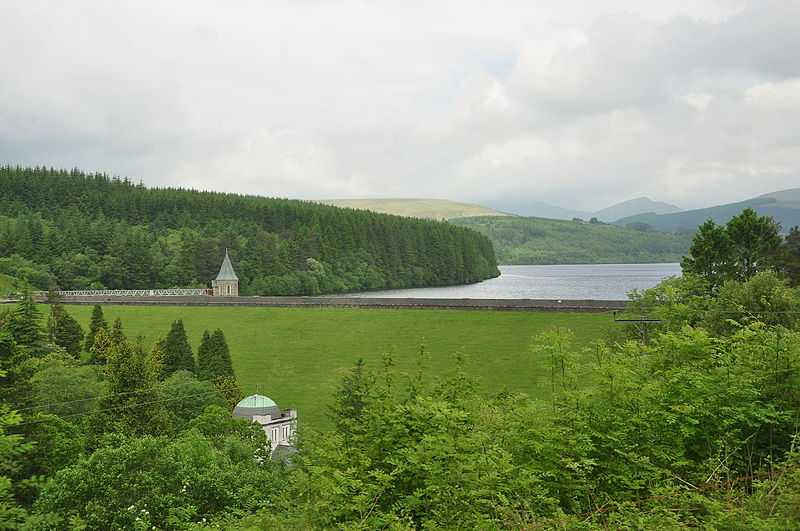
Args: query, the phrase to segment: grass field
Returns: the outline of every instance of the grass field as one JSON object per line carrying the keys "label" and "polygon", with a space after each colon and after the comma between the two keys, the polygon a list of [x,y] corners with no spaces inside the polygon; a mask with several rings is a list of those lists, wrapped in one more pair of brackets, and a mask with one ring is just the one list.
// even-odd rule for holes
{"label": "grass field", "polygon": [[[525,391],[533,395],[547,397],[546,360],[534,358],[528,349],[531,337],[549,326],[569,327],[576,335],[576,346],[586,346],[611,325],[611,315],[555,313],[341,309],[155,307],[104,306],[104,314],[110,324],[119,314],[129,338],[143,333],[149,343],[166,334],[172,321],[182,318],[191,344],[196,353],[204,329],[222,328],[230,347],[236,376],[246,394],[258,392],[272,397],[281,407],[296,407],[301,419],[317,427],[328,427],[325,416],[333,388],[360,357],[370,366],[379,367],[382,352],[392,351],[398,370],[416,370],[417,345],[424,343],[430,355],[429,365],[434,374],[440,374],[452,367],[451,353],[459,349],[469,356],[469,373],[478,378],[484,391],[490,393],[503,389]],[[87,330],[92,307],[71,306],[67,308]]]}

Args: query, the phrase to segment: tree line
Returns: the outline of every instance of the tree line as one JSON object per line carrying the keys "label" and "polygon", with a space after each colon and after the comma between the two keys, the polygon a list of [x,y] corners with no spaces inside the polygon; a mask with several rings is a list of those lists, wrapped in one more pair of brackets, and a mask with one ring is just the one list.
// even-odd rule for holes
{"label": "tree line", "polygon": [[61,289],[139,289],[206,286],[215,277],[227,247],[240,280],[240,293],[252,295],[310,295],[332,292],[471,283],[499,275],[493,249],[489,239],[471,230],[443,223],[328,206],[308,202],[170,188],[152,189],[125,179],[73,171],[0,166],[0,271],[43,290],[56,283]]}

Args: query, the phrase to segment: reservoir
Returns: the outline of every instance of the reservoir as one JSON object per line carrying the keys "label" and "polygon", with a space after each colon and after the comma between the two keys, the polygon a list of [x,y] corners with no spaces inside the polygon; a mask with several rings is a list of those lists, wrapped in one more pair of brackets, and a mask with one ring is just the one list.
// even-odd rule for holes
{"label": "reservoir", "polygon": [[678,263],[658,263],[654,264],[587,264],[565,265],[500,265],[501,277],[469,285],[391,290],[338,295],[344,297],[399,298],[435,298],[508,299],[580,299],[603,300],[626,300],[628,293],[635,289],[640,290],[649,289],[665,278],[682,274]]}

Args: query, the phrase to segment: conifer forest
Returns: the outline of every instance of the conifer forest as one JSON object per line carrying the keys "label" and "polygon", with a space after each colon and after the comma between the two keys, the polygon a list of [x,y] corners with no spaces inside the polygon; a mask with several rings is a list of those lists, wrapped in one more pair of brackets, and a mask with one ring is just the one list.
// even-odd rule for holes
{"label": "conifer forest", "polygon": [[180,189],[149,189],[128,180],[81,172],[7,166],[0,168],[0,272],[45,290],[56,284],[60,289],[141,289],[206,286],[216,275],[226,248],[240,277],[240,295],[314,295],[322,293],[472,283],[499,275],[492,246],[486,237],[474,231],[444,223],[327,206],[306,202]]}

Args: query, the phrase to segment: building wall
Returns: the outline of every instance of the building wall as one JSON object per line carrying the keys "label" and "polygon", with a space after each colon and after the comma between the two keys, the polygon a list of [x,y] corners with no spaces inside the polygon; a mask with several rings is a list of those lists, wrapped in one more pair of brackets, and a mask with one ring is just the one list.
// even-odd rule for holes
{"label": "building wall", "polygon": [[213,292],[213,296],[238,296],[238,281],[234,280],[221,280],[212,282]]}
{"label": "building wall", "polygon": [[290,445],[295,432],[296,414],[293,410],[287,410],[288,415],[284,415],[273,420],[271,416],[261,416],[257,415],[253,416],[252,420],[259,423],[264,430],[273,450],[279,444]]}

